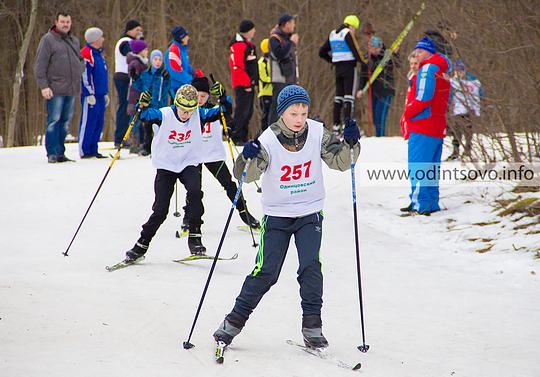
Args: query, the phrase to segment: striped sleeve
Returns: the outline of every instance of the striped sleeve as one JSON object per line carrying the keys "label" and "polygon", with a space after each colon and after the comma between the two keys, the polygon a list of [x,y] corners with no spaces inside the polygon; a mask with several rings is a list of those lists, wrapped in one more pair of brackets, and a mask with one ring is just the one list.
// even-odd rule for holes
{"label": "striped sleeve", "polygon": [[415,99],[422,102],[431,101],[433,97],[435,89],[436,79],[436,74],[439,69],[438,65],[432,64],[427,64],[422,67],[417,76],[417,84],[416,95]]}

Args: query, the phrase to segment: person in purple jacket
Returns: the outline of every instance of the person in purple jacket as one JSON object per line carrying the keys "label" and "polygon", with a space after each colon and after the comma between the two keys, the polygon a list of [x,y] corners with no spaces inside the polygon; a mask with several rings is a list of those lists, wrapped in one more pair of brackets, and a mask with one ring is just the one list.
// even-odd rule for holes
{"label": "person in purple jacket", "polygon": [[[130,46],[131,52],[127,54],[128,73],[131,80],[128,95],[128,105],[127,110],[131,122],[131,120],[135,113],[135,107],[139,99],[141,93],[133,84],[148,67],[149,62],[148,57],[149,50],[148,45],[144,40],[130,40]],[[139,153],[140,149],[140,144],[143,144],[144,136],[140,120],[138,120],[134,125],[131,134],[130,141],[130,153]]]}
{"label": "person in purple jacket", "polygon": [[105,108],[109,105],[108,86],[108,71],[107,64],[102,55],[104,39],[102,30],[96,27],[90,27],[85,33],[86,46],[81,49],[81,55],[85,62],[85,70],[82,75],[81,103],[82,107],[79,130],[79,151],[80,157],[84,159],[96,157],[101,158],[106,158],[98,152],[98,144],[104,124],[104,120]]}

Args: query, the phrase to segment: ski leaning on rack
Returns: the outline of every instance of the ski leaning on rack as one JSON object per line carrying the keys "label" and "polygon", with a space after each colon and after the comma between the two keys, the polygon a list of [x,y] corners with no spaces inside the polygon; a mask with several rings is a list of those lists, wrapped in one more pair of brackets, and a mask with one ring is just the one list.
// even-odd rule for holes
{"label": "ski leaning on rack", "polygon": [[353,366],[329,354],[326,348],[320,349],[316,349],[308,347],[303,344],[298,343],[292,340],[286,340],[287,344],[301,348],[302,350],[311,355],[318,357],[331,363],[341,368],[351,370],[358,371],[361,367],[361,363],[358,363]]}
{"label": "ski leaning on rack", "polygon": [[[173,260],[173,262],[180,263],[184,263],[199,260],[213,260],[215,257],[211,255],[191,255],[185,258]],[[238,253],[234,253],[231,257],[219,257],[218,260],[234,260],[238,258]]]}
{"label": "ski leaning on rack", "polygon": [[127,267],[137,263],[141,262],[146,258],[143,256],[140,257],[132,261],[126,262],[125,260],[115,264],[111,266],[106,266],[105,269],[110,272]]}

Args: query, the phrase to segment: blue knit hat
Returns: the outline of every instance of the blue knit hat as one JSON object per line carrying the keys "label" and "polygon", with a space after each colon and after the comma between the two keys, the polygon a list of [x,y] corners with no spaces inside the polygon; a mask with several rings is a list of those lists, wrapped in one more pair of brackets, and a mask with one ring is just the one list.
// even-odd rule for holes
{"label": "blue knit hat", "polygon": [[189,34],[185,28],[181,26],[177,26],[172,29],[171,33],[174,39],[178,42],[180,42],[182,38]]}
{"label": "blue knit hat", "polygon": [[155,49],[154,51],[153,49],[150,55],[150,61],[153,61],[154,57],[157,56],[159,56],[163,61],[163,54],[159,49]]}
{"label": "blue knit hat", "polygon": [[297,85],[289,85],[282,89],[278,96],[276,109],[279,116],[281,116],[286,109],[290,106],[294,104],[301,103],[306,104],[309,108],[310,102],[309,95],[305,89]]}
{"label": "blue knit hat", "polygon": [[419,40],[415,47],[415,49],[422,49],[427,51],[433,54],[436,53],[436,48],[435,44],[432,40],[427,37],[424,37],[420,40]]}

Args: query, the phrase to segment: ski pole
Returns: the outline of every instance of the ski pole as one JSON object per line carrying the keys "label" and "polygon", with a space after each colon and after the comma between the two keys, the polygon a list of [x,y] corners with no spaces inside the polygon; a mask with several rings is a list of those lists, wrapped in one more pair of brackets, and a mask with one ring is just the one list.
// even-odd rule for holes
{"label": "ski pole", "polygon": [[86,211],[77,229],[66,250],[63,254],[64,256],[68,256],[68,253],[81,227],[93,204],[110,171],[119,157],[123,145],[127,140],[132,129],[135,123],[138,119],[141,112],[141,108],[137,108],[137,112],[134,116],[114,156],[112,161],[109,166],[96,192],[91,201],[89,206]]}
{"label": "ski pole", "polygon": [[[238,155],[239,153],[237,147],[232,142],[229,135],[227,125],[226,119],[222,110],[220,106],[220,111],[221,118],[222,124],[223,122],[225,136],[228,144],[229,150],[233,160],[233,165],[234,163],[234,158],[235,160],[234,154],[232,148],[233,144]],[[256,181],[253,181],[253,182],[257,188],[257,192],[260,193],[262,192],[262,188],[258,185]],[[210,77],[213,83],[215,80],[213,74],[210,74]]]}
{"label": "ski pole", "polygon": [[[230,153],[232,161],[234,167],[235,159],[232,147],[232,143],[228,133],[228,129],[226,119],[223,111],[220,104],[219,106],[221,119],[221,120],[229,148]],[[242,194],[241,198],[243,205],[246,212],[246,217],[248,221],[248,225],[252,239],[253,243],[252,247],[257,247],[258,245],[255,239],[253,231],[250,220],[248,216],[248,212],[246,204],[245,199]],[[257,192],[262,192],[262,191],[255,181],[254,182],[257,187]],[[215,81],[213,74],[210,74],[211,79],[214,83]],[[237,152],[239,155],[238,149]]]}
{"label": "ski pole", "polygon": [[368,351],[369,347],[365,342],[365,329],[364,325],[363,304],[360,261],[359,241],[357,212],[356,197],[355,174],[354,150],[351,145],[350,151],[351,165],[352,195],[353,208],[354,228],[355,237],[356,259],[356,264],[358,283],[359,304],[360,310],[360,315],[362,336],[362,340],[363,344],[357,347],[360,351],[364,353]]}
{"label": "ski pole", "polygon": [[213,274],[215,267],[217,263],[222,246],[233,214],[238,200],[241,193],[242,185],[248,169],[251,163],[251,159],[248,159],[246,163],[245,167],[239,180],[238,188],[234,199],[223,231],[221,237],[214,259],[205,284],[191,328],[189,335],[187,340],[183,342],[183,349],[189,349],[195,347],[190,341],[197,321]]}
{"label": "ski pole", "polygon": [[175,212],[173,214],[174,217],[180,217],[181,215],[178,211],[178,195],[177,193],[178,189],[177,182],[175,182]]}

